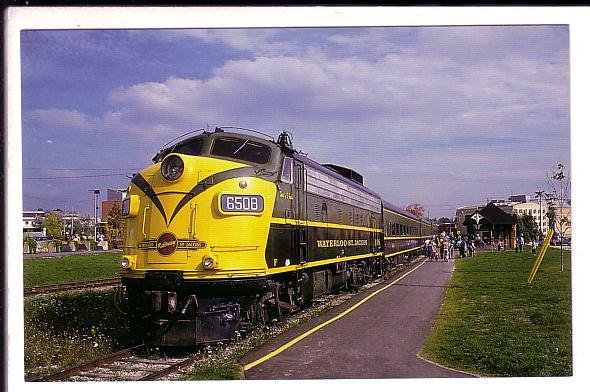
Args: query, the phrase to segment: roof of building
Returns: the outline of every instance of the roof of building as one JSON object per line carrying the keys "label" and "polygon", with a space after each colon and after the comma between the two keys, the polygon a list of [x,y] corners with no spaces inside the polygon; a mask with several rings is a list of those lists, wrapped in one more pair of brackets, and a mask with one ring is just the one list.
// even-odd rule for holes
{"label": "roof of building", "polygon": [[497,225],[511,225],[516,224],[516,218],[513,216],[503,211],[503,210],[492,203],[488,203],[486,206],[466,218],[463,225],[471,224],[475,221],[471,218],[475,213],[479,213],[482,217],[492,224]]}

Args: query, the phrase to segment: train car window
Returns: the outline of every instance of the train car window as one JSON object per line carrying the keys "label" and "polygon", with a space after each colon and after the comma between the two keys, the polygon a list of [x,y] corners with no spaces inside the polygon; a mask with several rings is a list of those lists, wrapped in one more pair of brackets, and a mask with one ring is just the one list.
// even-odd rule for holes
{"label": "train car window", "polygon": [[211,152],[212,155],[231,158],[250,162],[260,164],[264,164],[269,162],[271,157],[271,151],[270,147],[245,139],[224,137],[226,138],[219,138],[215,140]]}
{"label": "train car window", "polygon": [[321,213],[319,204],[315,203],[314,204],[314,211],[316,219],[314,220],[318,221],[321,221]]}
{"label": "train car window", "polygon": [[204,143],[204,139],[199,138],[182,145],[181,145],[171,151],[181,154],[192,155],[201,155]]}
{"label": "train car window", "polygon": [[326,203],[324,202],[322,202],[321,213],[321,219],[323,222],[327,222],[328,212],[328,208]]}
{"label": "train car window", "polygon": [[283,166],[281,174],[281,181],[287,183],[291,184],[293,181],[293,159],[289,157],[285,157],[284,159]]}

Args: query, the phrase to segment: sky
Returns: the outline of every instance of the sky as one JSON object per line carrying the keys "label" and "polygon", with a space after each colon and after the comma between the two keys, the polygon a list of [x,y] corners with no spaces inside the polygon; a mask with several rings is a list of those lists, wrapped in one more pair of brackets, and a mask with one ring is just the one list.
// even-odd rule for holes
{"label": "sky", "polygon": [[366,186],[401,208],[416,202],[424,206],[429,217],[453,217],[458,207],[549,189],[546,178],[558,161],[570,169],[570,33],[568,25],[499,25],[495,26],[447,26],[282,28],[86,30],[29,30],[20,32],[23,210],[56,209],[93,214],[94,198],[89,189],[101,189],[100,201],[106,198],[106,190],[126,188],[130,176],[150,164],[154,154],[168,141],[191,130],[219,126],[240,126],[277,136],[283,129],[292,132],[295,149],[305,151],[312,160],[349,167],[362,174]]}

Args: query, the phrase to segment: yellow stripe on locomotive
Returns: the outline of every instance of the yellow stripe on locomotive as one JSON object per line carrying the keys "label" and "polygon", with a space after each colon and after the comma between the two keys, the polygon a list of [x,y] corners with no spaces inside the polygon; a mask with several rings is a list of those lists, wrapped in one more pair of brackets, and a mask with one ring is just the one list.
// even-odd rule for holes
{"label": "yellow stripe on locomotive", "polygon": [[[124,208],[126,215],[126,229],[123,263],[123,278],[142,278],[147,270],[182,270],[184,279],[207,279],[263,276],[266,272],[265,251],[276,193],[276,186],[273,182],[247,175],[252,167],[243,163],[210,157],[170,154],[164,160],[145,169],[134,178],[129,188]],[[168,180],[164,177],[168,169],[173,177],[175,168],[169,170],[167,159],[181,159],[184,171],[178,179]]]}

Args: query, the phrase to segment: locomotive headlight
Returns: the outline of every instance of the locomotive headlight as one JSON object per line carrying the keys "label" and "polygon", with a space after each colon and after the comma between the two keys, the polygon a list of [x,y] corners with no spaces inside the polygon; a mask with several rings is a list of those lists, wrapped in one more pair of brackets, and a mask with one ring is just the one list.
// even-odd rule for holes
{"label": "locomotive headlight", "polygon": [[179,156],[175,155],[170,155],[164,159],[161,165],[161,172],[163,177],[168,181],[176,181],[182,174],[184,169],[184,165],[183,161]]}
{"label": "locomotive headlight", "polygon": [[133,257],[134,256],[126,256],[121,259],[121,263],[120,264],[122,268],[126,269],[130,269],[135,268],[135,261]]}
{"label": "locomotive headlight", "polygon": [[203,267],[206,269],[214,269],[218,268],[218,264],[216,259],[215,258],[215,257],[208,255],[207,255],[203,257]]}

